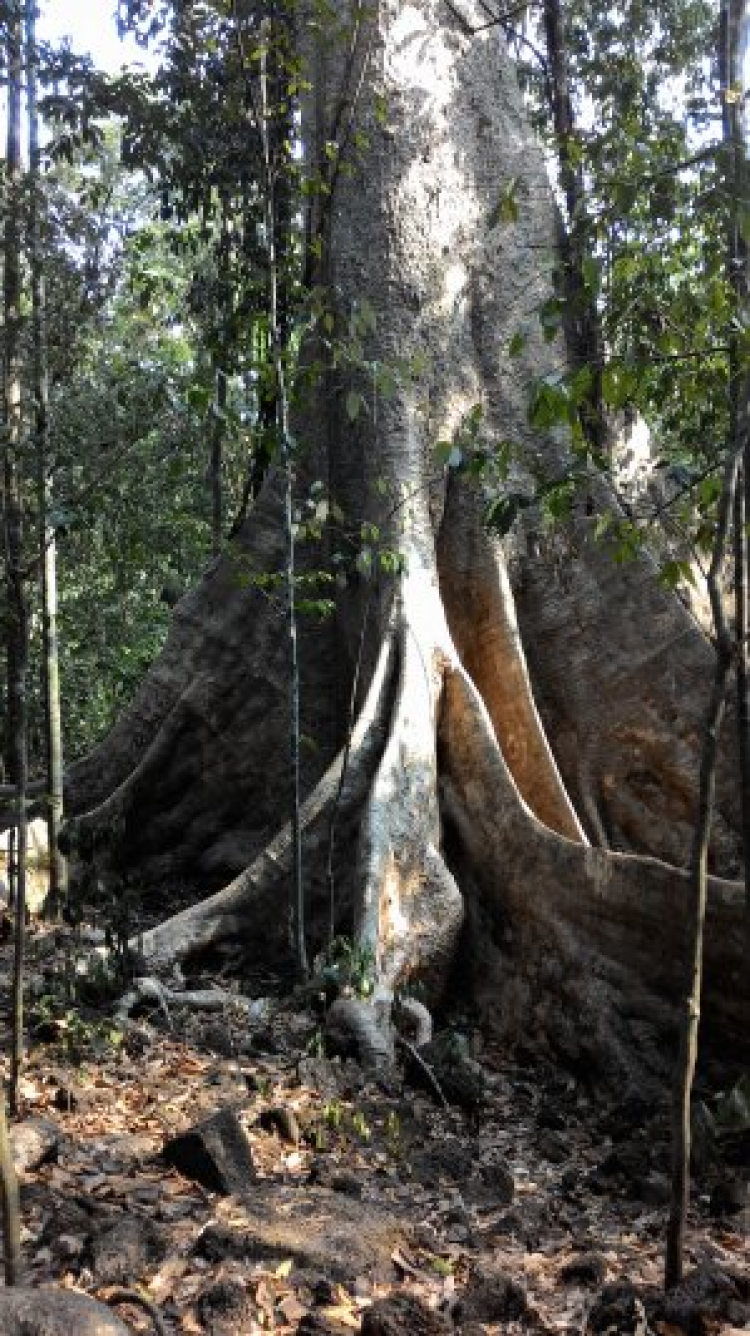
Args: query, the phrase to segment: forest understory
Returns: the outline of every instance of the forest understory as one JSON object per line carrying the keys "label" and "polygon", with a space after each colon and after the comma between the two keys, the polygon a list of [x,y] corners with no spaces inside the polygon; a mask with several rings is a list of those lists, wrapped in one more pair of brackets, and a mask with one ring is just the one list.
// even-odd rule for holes
{"label": "forest understory", "polygon": [[[21,1086],[22,1116],[13,1132],[22,1179],[24,1283],[83,1291],[111,1304],[128,1330],[147,1333],[155,1327],[133,1290],[154,1307],[166,1332],[232,1335],[273,1332],[303,1336],[439,1336],[443,1333],[656,1333],[661,1336],[740,1332],[750,1325],[750,1241],[745,1180],[750,1162],[750,1128],[740,1123],[720,1137],[696,1136],[696,1186],[689,1224],[685,1283],[665,1297],[661,1285],[664,1222],[669,1193],[669,1107],[645,1094],[623,1100],[530,1056],[512,1063],[458,1012],[442,1016],[437,1039],[424,1050],[432,1081],[404,1044],[396,1066],[376,1076],[330,1046],[318,997],[301,991],[280,998],[270,977],[255,980],[255,1001],[237,996],[210,1013],[151,1001],[126,1020],[113,1018],[112,1008],[70,1010],[50,1002],[49,965],[62,931],[39,926],[31,936],[32,1045]],[[191,1146],[186,1160],[168,1149],[179,1136],[221,1114],[208,1159]],[[696,1099],[702,1112],[719,1107],[700,1082]],[[3,948],[3,993],[10,962]]]}

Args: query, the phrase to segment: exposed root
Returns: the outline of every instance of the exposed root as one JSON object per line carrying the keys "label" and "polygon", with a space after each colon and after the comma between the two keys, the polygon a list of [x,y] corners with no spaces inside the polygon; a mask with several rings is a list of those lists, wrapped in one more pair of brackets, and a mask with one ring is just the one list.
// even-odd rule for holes
{"label": "exposed root", "polygon": [[[446,804],[492,920],[503,954],[508,958],[496,1002],[509,1032],[515,1022],[520,1033],[535,1029],[569,1052],[564,1056],[608,1065],[613,1076],[663,1075],[670,1062],[681,983],[687,874],[656,860],[583,847],[556,835],[537,821],[520,796],[494,738],[487,713],[469,676],[461,668],[447,670],[442,731],[446,771],[444,790]],[[743,980],[743,900],[741,886],[712,878],[707,939],[706,1020],[738,1059],[748,1051],[747,1009]]]}
{"label": "exposed root", "polygon": [[431,1014],[425,1005],[413,997],[401,996],[397,1001],[397,1022],[401,1024],[405,1021],[412,1027],[413,1033],[412,1039],[414,1046],[418,1048],[431,1041],[433,1034],[433,1022]]}
{"label": "exposed root", "polygon": [[406,1051],[412,1061],[421,1071],[442,1107],[447,1110],[450,1106],[432,1068],[420,1054],[416,1046],[400,1035],[396,1035],[396,1043]]}
{"label": "exposed root", "polygon": [[371,1002],[352,997],[341,997],[333,1003],[326,1016],[326,1038],[333,1049],[342,1055],[355,1057],[364,1067],[377,1070],[389,1066],[393,1059],[393,1041],[390,1023],[390,1001],[384,997]]}
{"label": "exposed root", "polygon": [[250,1018],[258,1014],[258,1005],[255,1001],[221,989],[178,990],[168,987],[158,979],[149,977],[134,978],[132,988],[122,998],[116,1009],[116,1017],[120,1022],[127,1020],[135,1008],[145,1002],[153,1003],[163,1011],[168,1025],[172,1028],[170,1005],[195,1010],[211,1012],[223,1011],[227,1007],[240,1008]]}
{"label": "exposed root", "polygon": [[[433,570],[412,553],[402,580],[398,632],[386,635],[365,705],[356,726],[341,797],[342,810],[350,810],[368,795],[360,834],[360,899],[355,911],[355,933],[374,958],[377,1006],[343,998],[329,1017],[335,1033],[375,1067],[392,1058],[391,1006],[395,992],[416,975],[436,999],[448,980],[464,918],[463,890],[475,893],[495,952],[493,968],[476,980],[476,991],[510,1041],[536,1034],[556,1058],[614,1080],[663,1080],[671,1063],[681,972],[686,874],[655,859],[612,853],[586,845],[575,825],[569,839],[541,821],[523,795],[498,741],[498,725],[455,649]],[[284,926],[275,900],[291,865],[291,832],[286,825],[249,868],[223,890],[158,927],[133,944],[157,973],[224,940]],[[723,1035],[738,1057],[750,1053],[743,967],[743,897],[738,885],[711,881],[706,958],[707,1028]],[[535,709],[512,614],[512,598],[496,567],[494,590],[504,607],[506,719],[524,720]],[[337,801],[344,757],[339,756],[304,804],[301,818],[309,856],[324,849],[325,818]],[[538,772],[549,801],[556,773],[552,756],[535,746],[525,760],[527,786]],[[456,831],[457,862],[448,867],[442,849],[444,815]],[[164,1006],[186,1000],[162,990]],[[399,669],[395,693],[389,689],[395,663]]]}
{"label": "exposed root", "polygon": [[400,674],[389,737],[368,802],[362,834],[361,857],[364,884],[357,928],[359,938],[373,953],[379,984],[390,991],[416,973],[433,996],[438,996],[447,981],[463,919],[462,895],[440,852],[441,829],[437,790],[437,715],[446,658],[454,654],[435,582],[416,554],[410,560],[403,586]]}
{"label": "exposed root", "polygon": [[521,794],[540,820],[557,833],[584,844],[588,841],[563,781],[536,706],[509,580],[500,544],[488,533],[480,514],[475,490],[450,483],[438,545],[440,584],[451,632],[462,662],[486,706],[496,738]]}
{"label": "exposed root", "polygon": [[177,700],[152,741],[146,748],[138,764],[114,791],[99,805],[69,823],[67,829],[68,839],[85,854],[87,845],[93,845],[99,832],[110,834],[126,819],[137,797],[158,768],[166,766],[173,748],[184,728],[186,716],[199,710],[199,703],[206,690],[207,682],[200,674]]}
{"label": "exposed root", "polygon": [[[266,904],[272,894],[277,894],[279,883],[290,873],[292,852],[291,825],[287,823],[248,868],[226,887],[211,897],[189,908],[132,941],[131,949],[157,973],[169,972],[175,964],[229,939],[244,939],[250,931],[262,931],[269,920],[277,932],[282,925],[277,908]],[[369,691],[353,733],[346,774],[339,800],[340,809],[345,811],[363,800],[376,758],[386,737],[391,678],[396,658],[394,636],[386,635]],[[324,824],[339,794],[343,752],[329,768],[302,807],[301,822],[307,841],[325,838]]]}
{"label": "exposed root", "polygon": [[172,1019],[168,1003],[168,990],[158,979],[150,978],[136,978],[133,982],[133,987],[121,999],[117,1006],[115,1014],[117,1020],[121,1023],[127,1021],[135,1008],[145,1001],[152,1003],[163,1012],[168,1027],[172,1029]]}
{"label": "exposed root", "polygon": [[[643,851],[679,865],[687,862],[697,804],[699,750],[714,650],[678,599],[660,583],[655,565],[646,554],[631,562],[617,563],[608,544],[595,537],[597,518],[582,516],[539,542],[534,561],[522,563],[517,613],[545,726],[553,739],[557,758],[577,808],[587,820],[593,837],[599,832],[586,804],[586,786],[612,848]],[[737,763],[728,725],[717,774],[717,798],[712,853],[718,867],[733,869],[740,865]],[[612,498],[599,494],[604,509],[611,509]]]}
{"label": "exposed root", "polygon": [[156,1305],[139,1290],[121,1287],[110,1287],[102,1292],[102,1297],[109,1306],[116,1306],[122,1304],[129,1304],[140,1308],[147,1314],[152,1323],[156,1336],[168,1336],[166,1326]]}

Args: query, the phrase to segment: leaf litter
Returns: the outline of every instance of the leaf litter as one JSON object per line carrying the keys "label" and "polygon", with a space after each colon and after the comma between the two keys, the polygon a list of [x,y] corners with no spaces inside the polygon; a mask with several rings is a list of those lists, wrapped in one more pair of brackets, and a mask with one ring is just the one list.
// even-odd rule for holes
{"label": "leaf litter", "polygon": [[[236,1015],[217,1018],[230,1048],[211,1045],[217,1026],[175,1006],[169,1031],[158,1013],[127,1022],[114,1043],[83,1045],[72,1061],[63,1044],[32,1044],[21,1085],[22,1119],[47,1118],[60,1130],[56,1157],[22,1174],[23,1252],[28,1283],[61,1285],[107,1298],[106,1239],[129,1274],[116,1278],[156,1303],[168,1331],[176,1333],[348,1333],[359,1330],[365,1309],[392,1293],[409,1293],[460,1327],[471,1316],[470,1332],[581,1333],[601,1284],[661,1285],[669,1149],[665,1109],[644,1107],[635,1121],[553,1069],[516,1066],[489,1045],[480,1050],[489,1092],[479,1115],[437,1107],[429,1093],[407,1086],[397,1073],[378,1083],[352,1063],[316,1057],[317,1021],[296,1004],[277,1000],[251,1034],[237,1029]],[[250,1144],[254,1174],[242,1195],[221,1197],[169,1168],[160,1158],[165,1141],[225,1107],[235,1110]],[[699,1183],[690,1221],[688,1262],[750,1276],[749,1213],[718,1219]],[[707,1336],[745,1329],[750,1310],[731,1303],[723,1319],[703,1324]],[[153,1330],[145,1311],[122,1302],[117,1311],[136,1333]],[[681,1326],[660,1320],[656,1336],[685,1336]],[[284,1135],[284,1126],[298,1127],[298,1144]]]}

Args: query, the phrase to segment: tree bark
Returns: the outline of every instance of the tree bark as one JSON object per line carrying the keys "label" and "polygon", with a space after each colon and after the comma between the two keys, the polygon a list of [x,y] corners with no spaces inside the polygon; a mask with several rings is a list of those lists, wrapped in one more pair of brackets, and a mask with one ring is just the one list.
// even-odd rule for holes
{"label": "tree bark", "polygon": [[608,432],[603,400],[602,383],[605,350],[596,299],[587,286],[584,260],[591,252],[590,229],[581,161],[576,157],[576,130],[570,84],[568,48],[563,0],[544,0],[543,18],[552,105],[551,109],[561,187],[565,201],[565,234],[562,245],[564,269],[564,294],[574,360],[579,367],[588,367],[592,384],[581,410],[581,425],[585,439],[597,460],[601,462],[608,439]]}
{"label": "tree bark", "polygon": [[10,738],[10,771],[15,790],[16,860],[14,951],[12,989],[12,1041],[9,1101],[12,1114],[17,1112],[19,1079],[23,1053],[23,1009],[27,822],[27,715],[26,680],[28,649],[28,614],[23,567],[23,523],[20,464],[23,431],[21,322],[22,272],[21,149],[22,22],[21,3],[11,5],[7,25],[8,96],[6,168],[6,214],[4,244],[4,308],[5,326],[4,369],[4,518],[5,571],[9,625],[8,638],[8,722]]}
{"label": "tree bark", "polygon": [[[436,468],[435,444],[460,435],[478,402],[487,442],[514,442],[514,489],[529,490],[567,465],[566,439],[532,433],[525,412],[533,380],[565,362],[565,349],[542,339],[535,310],[550,295],[559,229],[542,159],[525,119],[514,72],[495,29],[473,36],[442,0],[385,1],[366,21],[367,64],[358,104],[358,149],[339,176],[328,222],[329,303],[338,331],[367,311],[356,358],[339,356],[326,377],[296,395],[296,426],[307,477],[324,481],[348,532],[377,527],[371,555],[396,554],[375,589],[352,569],[332,623],[306,626],[301,649],[303,733],[315,742],[305,753],[301,823],[311,948],[324,943],[330,904],[325,825],[340,784],[352,676],[369,607],[355,733],[342,794],[335,874],[341,925],[372,950],[379,1004],[418,978],[437,1000],[451,975],[459,939],[469,943],[474,996],[509,1044],[535,1042],[591,1078],[664,1082],[676,1039],[688,874],[663,861],[593,846],[607,843],[685,861],[695,811],[702,708],[712,668],[711,648],[675,598],[659,587],[647,558],[622,569],[593,538],[585,506],[568,527],[551,535],[534,514],[501,544],[484,531],[482,487]],[[285,934],[278,901],[289,893],[291,838],[285,819],[286,664],[280,610],[257,574],[284,575],[283,479],[270,477],[240,536],[177,610],[169,639],[131,710],[94,754],[71,769],[67,791],[79,834],[108,875],[151,885],[178,877],[213,895],[141,937],[140,950],[158,968],[231,939],[262,963]],[[739,1057],[748,1052],[747,1002],[734,985],[742,970],[742,896],[737,884],[712,878],[707,892],[706,1027]],[[313,92],[303,114],[307,161],[316,165],[339,115],[346,49],[304,27]],[[720,774],[719,859],[730,863],[738,847],[728,760]],[[498,198],[512,179],[521,210],[516,224],[492,222]],[[527,336],[522,358],[508,356],[510,339],[522,327]],[[353,391],[363,406],[353,423],[346,406]],[[388,393],[377,369],[391,370]]]}
{"label": "tree bark", "polygon": [[47,818],[49,861],[48,909],[54,915],[60,912],[67,890],[67,865],[58,845],[63,816],[63,748],[58,631],[57,546],[55,530],[50,524],[51,476],[49,453],[49,384],[46,337],[46,302],[40,210],[40,161],[37,74],[36,8],[30,3],[26,12],[27,98],[30,185],[29,206],[29,229],[32,311],[32,389],[37,477],[40,585],[42,620],[42,690],[44,706],[47,771]]}
{"label": "tree bark", "polygon": [[0,1215],[2,1219],[4,1274],[6,1287],[14,1286],[19,1282],[21,1266],[21,1225],[19,1188],[9,1135],[4,1093],[0,1091]]}
{"label": "tree bark", "polygon": [[[737,330],[730,333],[729,370],[729,414],[731,447],[743,451],[735,502],[734,531],[734,566],[738,752],[739,750],[743,853],[745,861],[745,889],[747,914],[748,984],[750,988],[750,685],[748,664],[750,623],[748,604],[748,547],[747,524],[750,513],[750,378]],[[749,131],[746,106],[747,84],[745,64],[750,27],[750,11],[744,0],[724,0],[721,11],[719,63],[723,97],[723,136],[727,157],[727,188],[729,199],[729,217],[727,241],[727,279],[732,292],[735,322],[738,326],[746,318],[750,304],[748,285],[748,252],[746,236]]]}

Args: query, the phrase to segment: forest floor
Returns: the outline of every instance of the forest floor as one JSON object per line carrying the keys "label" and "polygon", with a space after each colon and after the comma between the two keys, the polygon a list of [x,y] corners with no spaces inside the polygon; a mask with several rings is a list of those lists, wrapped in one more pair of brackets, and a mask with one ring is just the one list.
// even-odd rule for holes
{"label": "forest floor", "polygon": [[[27,1283],[62,1285],[114,1300],[117,1287],[137,1289],[158,1308],[166,1332],[237,1336],[258,1333],[341,1336],[361,1330],[371,1336],[438,1336],[442,1332],[635,1333],[729,1332],[750,1329],[750,1213],[733,1187],[748,1167],[714,1171],[695,1188],[688,1243],[689,1285],[666,1305],[659,1299],[669,1172],[668,1110],[634,1098],[612,1104],[551,1067],[513,1065],[469,1033],[470,1053],[484,1070],[484,1096],[470,1112],[444,1106],[398,1071],[378,1081],[352,1061],[323,1056],[320,1018],[300,1002],[270,998],[249,1017],[238,1001],[218,1013],[155,1009],[121,1024],[105,1013],[84,1015],[53,1000],[39,969],[51,939],[37,928],[30,945],[31,1040],[21,1088],[22,1116],[15,1134],[49,1123],[49,1159],[22,1172],[23,1255]],[[246,1179],[230,1195],[210,1190],[168,1165],[162,1152],[170,1139],[224,1109],[233,1110],[251,1146]],[[145,1310],[120,1299],[117,1312],[137,1333],[155,1330]],[[3,947],[3,993],[10,951]]]}

